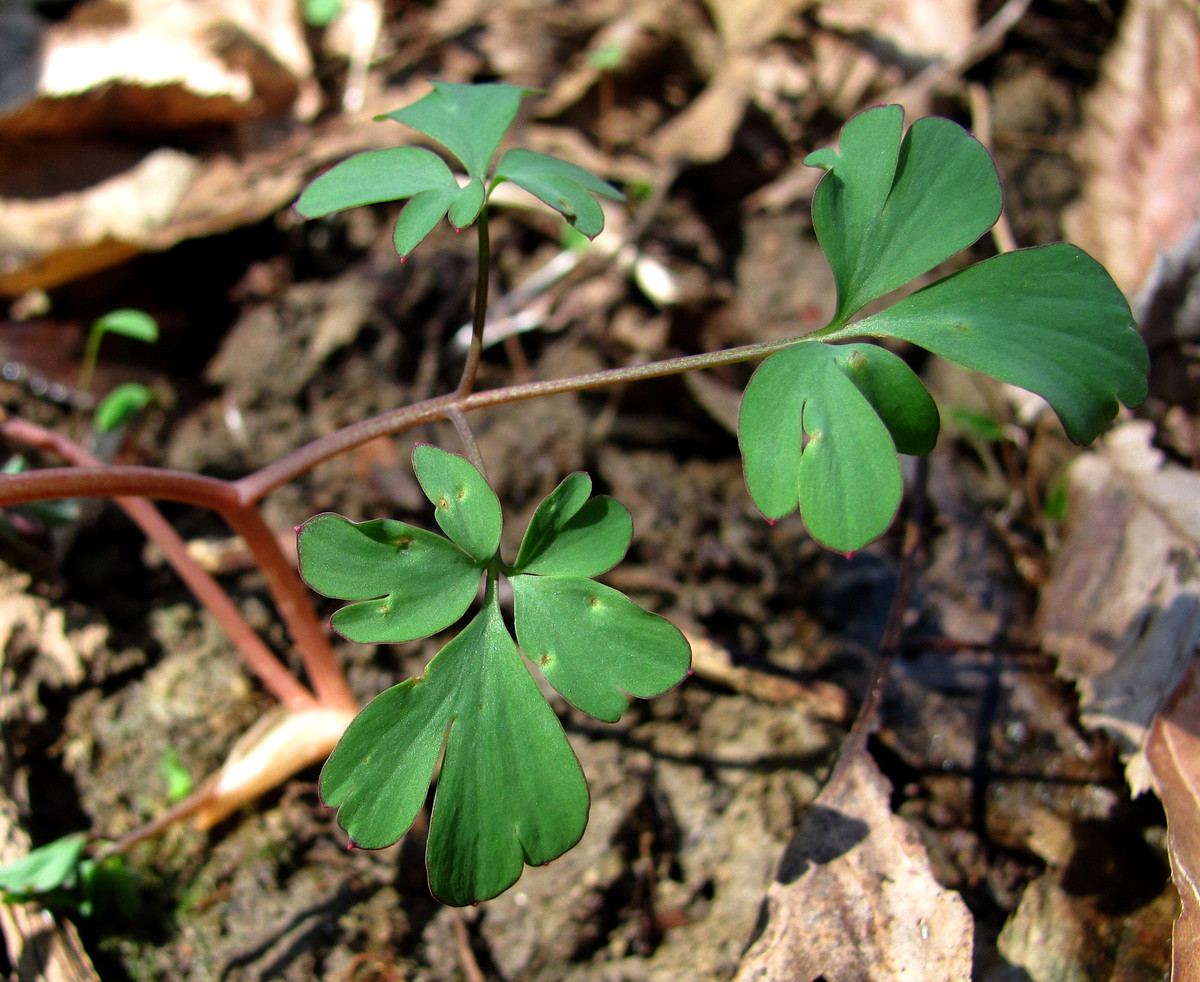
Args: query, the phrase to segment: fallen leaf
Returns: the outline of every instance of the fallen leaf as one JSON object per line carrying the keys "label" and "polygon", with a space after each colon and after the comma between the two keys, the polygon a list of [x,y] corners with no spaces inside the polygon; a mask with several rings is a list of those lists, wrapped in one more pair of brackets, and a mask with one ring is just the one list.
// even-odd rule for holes
{"label": "fallen leaf", "polygon": [[1117,39],[1103,60],[1100,80],[1085,105],[1085,122],[1073,151],[1085,171],[1081,199],[1063,218],[1068,237],[1106,266],[1127,294],[1138,289],[1158,253],[1177,245],[1200,212],[1200,71],[1200,9],[1190,0],[1133,0],[1124,12]]}
{"label": "fallen leaf", "polygon": [[1200,664],[1200,659],[1193,657],[1183,680],[1160,715],[1155,719],[1146,749],[1154,783],[1166,811],[1168,828],[1167,843],[1173,878],[1180,895],[1182,910],[1174,925],[1172,941],[1172,980],[1200,979],[1200,820]]}
{"label": "fallen leaf", "polygon": [[199,0],[183,4],[167,0],[128,0],[121,4],[84,4],[72,17],[46,30],[42,45],[41,68],[34,99],[0,120],[0,131],[8,139],[128,130],[174,130],[207,124],[219,124],[289,110],[304,87],[311,86],[312,66],[295,0]]}
{"label": "fallen leaf", "polygon": [[[1061,871],[1048,871],[1026,887],[1016,911],[1008,919],[997,940],[997,950],[1007,964],[985,976],[990,979],[1024,979],[1033,982],[1057,982],[1070,979],[1161,979],[1166,962],[1165,939],[1176,904],[1173,891],[1168,888],[1135,910],[1115,914],[1096,898],[1063,886]],[[1175,975],[1179,979],[1196,977],[1192,975]]]}
{"label": "fallen leaf", "polygon": [[933,878],[926,851],[913,828],[889,809],[890,786],[867,754],[857,754],[818,796],[795,839],[787,848],[765,903],[765,928],[744,956],[736,977],[740,982],[789,979],[840,982],[910,978],[934,982],[970,979],[973,953],[973,920],[960,896],[941,887]]}
{"label": "fallen leaf", "polygon": [[1163,462],[1161,454],[1150,446],[1150,424],[1130,423],[1107,435],[1097,452],[1080,457],[1069,472],[1066,536],[1042,596],[1038,620],[1042,648],[1057,656],[1059,673],[1075,683],[1079,695],[1080,719],[1087,728],[1103,728],[1114,737],[1135,794],[1150,786],[1143,751],[1151,719],[1180,681],[1200,633],[1200,475]]}

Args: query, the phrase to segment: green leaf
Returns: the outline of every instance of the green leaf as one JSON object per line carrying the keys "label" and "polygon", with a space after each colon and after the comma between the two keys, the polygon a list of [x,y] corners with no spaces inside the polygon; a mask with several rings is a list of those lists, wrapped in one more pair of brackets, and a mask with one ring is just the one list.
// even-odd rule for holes
{"label": "green leaf", "polygon": [[0,892],[4,892],[6,900],[20,900],[51,892],[75,884],[87,839],[86,833],[73,833],[32,851],[25,857],[0,867]]}
{"label": "green leaf", "polygon": [[465,228],[475,221],[483,207],[485,199],[485,193],[483,183],[479,178],[472,178],[468,184],[459,190],[449,210],[449,219],[456,228]]}
{"label": "green leaf", "polygon": [[458,193],[458,185],[446,164],[438,155],[425,148],[401,147],[359,154],[336,165],[313,180],[305,189],[294,207],[303,217],[312,218],[363,205],[407,198],[424,191],[439,190],[452,194]]}
{"label": "green leaf", "polygon": [[1079,444],[1094,440],[1118,411],[1118,402],[1133,408],[1146,396],[1149,358],[1124,297],[1104,268],[1076,247],[1061,243],[999,255],[953,275],[846,329],[858,335],[902,338],[961,365],[1042,395],[1057,412],[1069,437]]}
{"label": "green leaf", "polygon": [[403,260],[426,237],[446,214],[457,195],[457,184],[454,190],[438,189],[416,193],[400,212],[394,231],[394,242],[397,253]]}
{"label": "green leaf", "polygon": [[576,165],[526,149],[513,149],[506,152],[496,166],[495,181],[508,180],[529,192],[553,209],[561,213],[574,228],[589,238],[593,238],[603,230],[603,212],[593,195],[599,195],[621,201],[624,197],[615,187]]}
{"label": "green leaf", "polygon": [[875,344],[847,344],[839,347],[836,360],[885,424],[899,453],[921,455],[931,452],[936,444],[940,426],[940,416],[934,400],[920,380],[900,357]]}
{"label": "green leaf", "polygon": [[118,385],[105,396],[96,408],[93,417],[93,426],[100,432],[109,432],[125,423],[152,402],[154,398],[152,390],[141,384],[131,382]]}
{"label": "green leaf", "polygon": [[524,537],[512,572],[557,576],[593,577],[617,565],[627,550],[632,534],[632,520],[623,505],[605,495],[589,499],[591,481],[584,473],[576,473],[569,476],[539,504]]}
{"label": "green leaf", "polygon": [[533,90],[503,83],[465,84],[434,82],[432,91],[415,103],[381,117],[396,120],[432,138],[450,150],[463,164],[471,178],[485,179],[490,161],[519,109],[521,99]]}
{"label": "green leaf", "polygon": [[478,593],[481,571],[479,563],[439,535],[392,520],[353,523],[340,516],[326,513],[309,520],[298,529],[298,547],[301,576],[318,592],[337,599],[366,601],[342,608],[333,615],[331,626],[349,639],[368,643],[399,642],[424,637],[446,628],[462,617]]}
{"label": "green leaf", "polygon": [[[739,436],[747,485],[753,501],[768,519],[776,520],[799,508],[810,534],[821,543],[840,552],[854,552],[886,531],[896,512],[903,489],[893,438],[870,400],[852,377],[859,346],[838,347],[811,341],[774,354],[757,369],[744,393],[739,418]],[[902,431],[927,432],[928,423],[904,424],[893,415],[892,424]],[[886,363],[876,356],[864,364],[876,366]],[[874,386],[867,386],[885,404]],[[922,419],[927,409],[918,407]]]}
{"label": "green leaf", "polygon": [[495,555],[499,547],[502,524],[501,508],[497,497],[478,470],[464,458],[429,445],[418,445],[413,452],[413,466],[424,493],[435,506],[435,517],[439,525],[448,536],[479,562],[486,563]]}
{"label": "green leaf", "polygon": [[681,632],[665,619],[645,611],[619,592],[587,578],[523,575],[512,575],[517,638],[526,656],[539,667],[546,679],[567,701],[589,715],[607,721],[617,721],[628,706],[627,695],[642,698],[658,696],[679,684],[689,671],[691,648]]}
{"label": "green leaf", "polygon": [[302,15],[305,23],[311,26],[320,28],[329,26],[342,12],[343,8],[341,0],[302,0]]}
{"label": "green leaf", "polygon": [[842,323],[867,303],[903,285],[975,242],[1000,217],[1002,194],[995,167],[985,148],[954,122],[933,116],[916,121],[901,141],[903,110],[898,105],[868,109],[849,120],[841,132],[840,153],[828,148],[811,153],[804,162],[828,169],[814,195],[812,210],[815,231],[831,265],[837,286],[838,302],[834,323]]}
{"label": "green leaf", "polygon": [[461,634],[438,653],[423,676],[387,690],[368,705],[351,724],[321,772],[320,787],[324,802],[339,808],[337,819],[355,844],[373,849],[391,844],[407,831],[423,803],[444,739],[445,751],[430,823],[427,854],[431,891],[442,902],[460,906],[497,896],[519,879],[524,864],[537,865],[552,861],[577,843],[586,825],[589,799],[583,774],[558,721],[537,688],[504,625],[492,585],[483,609]]}
{"label": "green leaf", "polygon": [[189,795],[193,789],[194,783],[191,773],[183,763],[174,747],[167,746],[159,758],[159,772],[166,784],[167,798],[172,803],[178,802]]}
{"label": "green leaf", "polygon": [[111,333],[148,343],[155,343],[158,338],[158,326],[154,319],[141,310],[127,308],[115,310],[99,318],[94,322],[91,334],[96,335]]}

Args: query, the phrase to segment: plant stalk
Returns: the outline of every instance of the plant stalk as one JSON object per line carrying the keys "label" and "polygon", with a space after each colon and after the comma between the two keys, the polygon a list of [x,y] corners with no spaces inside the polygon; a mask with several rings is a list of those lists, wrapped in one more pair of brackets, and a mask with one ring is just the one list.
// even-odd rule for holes
{"label": "plant stalk", "polygon": [[[249,668],[288,710],[299,711],[316,707],[317,699],[292,674],[259,637],[218,582],[193,559],[184,541],[151,502],[141,497],[117,496],[114,501],[158,548],[195,597],[216,619]],[[8,418],[0,422],[0,434],[14,441],[56,453],[82,468],[103,468],[102,462],[68,439],[52,431],[20,419]]]}

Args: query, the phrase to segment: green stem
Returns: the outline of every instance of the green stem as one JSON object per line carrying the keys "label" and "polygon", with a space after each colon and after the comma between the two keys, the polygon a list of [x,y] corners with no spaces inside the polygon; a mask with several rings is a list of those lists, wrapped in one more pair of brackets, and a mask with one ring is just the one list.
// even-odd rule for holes
{"label": "green stem", "polygon": [[[380,436],[397,434],[423,423],[447,418],[455,410],[466,413],[479,409],[553,395],[599,388],[754,360],[814,339],[812,335],[747,345],[716,352],[684,356],[633,366],[605,370],[558,379],[532,382],[463,395],[452,393],[416,403],[372,417],[316,440],[234,483],[239,499],[246,503],[256,501],[274,489],[292,480],[321,463]],[[0,501],[4,500],[5,477],[0,477]]]}
{"label": "green stem", "polygon": [[471,342],[460,381],[456,390],[456,395],[464,397],[470,394],[473,389],[482,355],[484,333],[486,324],[490,273],[490,246],[487,203],[485,202],[477,221],[478,237],[477,276]]}
{"label": "green stem", "polygon": [[447,416],[454,426],[467,453],[467,457],[476,469],[486,478],[486,470],[480,449],[468,421],[462,411],[456,408],[447,409]]}
{"label": "green stem", "polygon": [[77,387],[84,393],[90,393],[94,372],[98,359],[99,347],[103,331],[93,324],[86,343]]}

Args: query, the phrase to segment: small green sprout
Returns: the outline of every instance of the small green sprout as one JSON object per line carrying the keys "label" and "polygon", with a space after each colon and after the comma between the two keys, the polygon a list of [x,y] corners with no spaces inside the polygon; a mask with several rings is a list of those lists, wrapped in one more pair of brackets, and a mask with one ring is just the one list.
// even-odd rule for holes
{"label": "small green sprout", "polygon": [[132,381],[115,386],[98,404],[93,414],[93,424],[96,430],[102,433],[111,432],[130,420],[153,401],[154,393],[146,386]]}
{"label": "small green sprout", "polygon": [[[354,523],[334,514],[317,515],[298,530],[301,574],[318,593],[355,602],[334,614],[332,626],[353,641],[404,641],[437,633],[461,619],[485,585],[482,607],[461,632],[434,657],[424,674],[383,692],[353,721],[321,772],[322,800],[338,809],[338,820],[356,846],[380,849],[404,835],[424,803],[440,754],[442,763],[429,831],[427,858],[432,893],[446,903],[462,905],[494,897],[517,881],[524,865],[548,863],[575,845],[586,826],[589,798],[583,774],[555,715],[531,675],[530,664],[570,705],[600,720],[617,721],[632,697],[651,698],[679,685],[690,667],[690,647],[676,627],[595,580],[624,557],[633,528],[627,509],[611,498],[591,495],[591,481],[584,473],[571,474],[537,507],[513,564],[504,563],[498,552],[502,525],[500,503],[482,475],[465,459],[430,446],[417,447],[413,467],[446,537],[391,520]],[[516,641],[502,617],[498,586],[501,575],[512,585]]]}
{"label": "small green sprout", "polygon": [[157,323],[147,314],[139,310],[126,308],[112,311],[98,319],[93,323],[85,348],[79,382],[79,388],[86,392],[90,389],[98,357],[100,344],[104,336],[111,333],[147,343],[155,343],[159,337]]}
{"label": "small green sprout", "polygon": [[[97,319],[93,324],[85,348],[80,375],[79,388],[86,393],[90,390],[98,357],[100,344],[105,334],[115,334],[147,343],[155,343],[158,338],[158,326],[154,319],[143,311],[127,308],[113,311]],[[153,392],[143,384],[129,382],[117,386],[99,402],[93,416],[93,426],[99,433],[107,433],[121,426],[153,401]]]}
{"label": "small green sprout", "polygon": [[0,898],[6,903],[36,903],[48,909],[89,917],[102,915],[114,907],[123,917],[136,916],[141,905],[136,875],[129,870],[119,854],[96,860],[85,855],[88,838],[85,833],[74,833],[34,850],[20,859],[0,867]]}
{"label": "small green sprout", "polygon": [[159,763],[159,771],[165,782],[168,802],[175,803],[187,797],[193,790],[194,783],[191,773],[183,763],[174,747],[166,747],[162,753]]}

